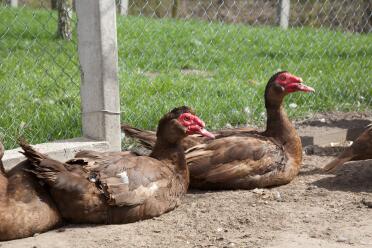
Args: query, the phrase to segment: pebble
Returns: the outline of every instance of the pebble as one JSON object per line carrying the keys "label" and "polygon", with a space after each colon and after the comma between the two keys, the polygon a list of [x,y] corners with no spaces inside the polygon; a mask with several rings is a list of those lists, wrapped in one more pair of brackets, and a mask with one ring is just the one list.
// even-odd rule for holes
{"label": "pebble", "polygon": [[336,241],[337,242],[346,242],[349,240],[347,238],[343,236],[339,236]]}
{"label": "pebble", "polygon": [[372,199],[369,199],[363,198],[362,201],[363,204],[369,208],[372,208]]}
{"label": "pebble", "polygon": [[274,198],[275,200],[280,202],[284,200],[282,198],[280,192],[276,191],[274,193]]}
{"label": "pebble", "polygon": [[314,185],[309,185],[307,188],[307,190],[313,190],[318,188],[318,186]]}
{"label": "pebble", "polygon": [[231,242],[227,245],[230,247],[235,247],[237,245],[233,242]]}
{"label": "pebble", "polygon": [[256,188],[252,190],[253,193],[261,195],[265,192],[264,191],[263,189]]}

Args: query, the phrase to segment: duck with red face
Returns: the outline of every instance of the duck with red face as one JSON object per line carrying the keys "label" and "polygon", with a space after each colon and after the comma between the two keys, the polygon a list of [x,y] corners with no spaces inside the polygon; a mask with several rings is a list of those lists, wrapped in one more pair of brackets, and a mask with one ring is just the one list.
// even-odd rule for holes
{"label": "duck with red face", "polygon": [[161,118],[158,125],[156,144],[150,156],[142,156],[129,152],[108,152],[104,153],[89,151],[83,151],[76,154],[75,158],[64,163],[51,159],[47,156],[36,151],[24,141],[20,143],[25,155],[34,167],[32,171],[39,178],[49,185],[51,195],[58,207],[63,217],[70,222],[77,223],[101,223],[105,224],[118,223],[126,223],[151,218],[172,210],[179,205],[181,197],[186,193],[189,185],[189,172],[187,167],[183,148],[181,143],[184,138],[192,134],[198,134],[213,137],[205,128],[204,122],[187,107],[183,106],[172,110]]}
{"label": "duck with red face", "polygon": [[302,160],[302,147],[300,138],[286,114],[282,104],[286,95],[296,92],[314,92],[314,89],[304,84],[302,79],[287,72],[279,72],[272,76],[267,84],[265,91],[265,104],[267,112],[267,121],[266,130],[262,132],[255,130],[241,130],[225,137],[219,137],[206,143],[195,146],[186,151],[186,157],[190,172],[190,184],[192,188],[206,189],[249,189],[282,185],[288,183],[298,174]]}

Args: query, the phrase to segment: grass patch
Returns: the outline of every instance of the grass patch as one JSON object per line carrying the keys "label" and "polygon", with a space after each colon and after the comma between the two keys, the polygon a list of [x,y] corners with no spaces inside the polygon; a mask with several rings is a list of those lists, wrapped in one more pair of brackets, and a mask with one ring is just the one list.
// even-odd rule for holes
{"label": "grass patch", "polygon": [[[211,129],[219,128],[229,123],[233,125],[246,124],[262,124],[264,118],[263,93],[266,82],[275,71],[284,69],[302,77],[307,83],[318,91],[310,95],[296,93],[287,98],[286,105],[291,118],[301,118],[314,112],[337,110],[342,111],[361,111],[371,107],[372,83],[372,36],[338,32],[324,29],[298,28],[285,31],[275,27],[256,27],[189,20],[155,19],[143,17],[118,17],[119,71],[122,121],[143,128],[155,128],[158,120],[162,114],[175,106],[185,104],[193,106]],[[21,132],[34,143],[78,136],[81,130],[79,92],[80,77],[75,36],[71,43],[55,39],[56,13],[42,10],[0,8],[0,19],[10,21],[0,23],[0,88],[2,92],[0,127],[0,138],[4,139],[7,149],[15,146],[14,138]],[[289,103],[297,103],[297,108],[288,108]],[[186,71],[196,71],[200,73],[183,73]]]}

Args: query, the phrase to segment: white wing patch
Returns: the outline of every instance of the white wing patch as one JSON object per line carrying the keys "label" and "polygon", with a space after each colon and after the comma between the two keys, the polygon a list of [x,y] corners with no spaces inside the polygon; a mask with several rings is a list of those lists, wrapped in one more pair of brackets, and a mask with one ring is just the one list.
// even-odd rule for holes
{"label": "white wing patch", "polygon": [[157,184],[155,183],[153,183],[149,188],[150,192],[153,193],[159,188]]}
{"label": "white wing patch", "polygon": [[124,171],[116,175],[119,176],[120,176],[124,184],[129,184],[129,179],[126,171]]}

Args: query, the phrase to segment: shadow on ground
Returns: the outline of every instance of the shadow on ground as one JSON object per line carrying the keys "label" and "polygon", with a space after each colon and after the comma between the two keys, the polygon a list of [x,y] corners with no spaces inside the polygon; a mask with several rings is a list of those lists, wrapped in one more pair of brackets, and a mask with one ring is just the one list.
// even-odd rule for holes
{"label": "shadow on ground", "polygon": [[333,191],[359,192],[368,192],[372,193],[372,160],[364,160],[366,161],[350,162],[345,164],[340,167],[334,172],[334,176],[332,176],[320,179],[312,183],[313,185]]}

